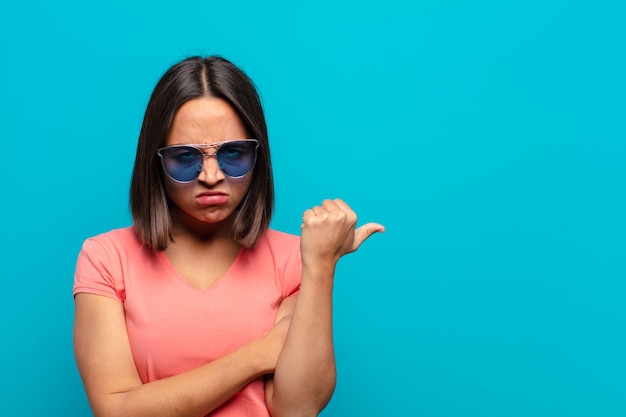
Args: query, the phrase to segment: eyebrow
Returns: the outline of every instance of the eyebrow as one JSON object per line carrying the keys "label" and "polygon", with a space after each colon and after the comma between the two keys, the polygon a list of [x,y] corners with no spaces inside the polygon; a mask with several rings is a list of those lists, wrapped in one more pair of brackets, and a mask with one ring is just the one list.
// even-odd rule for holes
{"label": "eyebrow", "polygon": [[231,142],[248,141],[258,141],[257,139],[249,138],[243,138],[239,139],[233,139],[217,142],[210,144],[185,143],[177,143],[170,145],[169,145],[165,147],[184,146],[189,146],[203,148],[208,148],[217,147],[224,144]]}

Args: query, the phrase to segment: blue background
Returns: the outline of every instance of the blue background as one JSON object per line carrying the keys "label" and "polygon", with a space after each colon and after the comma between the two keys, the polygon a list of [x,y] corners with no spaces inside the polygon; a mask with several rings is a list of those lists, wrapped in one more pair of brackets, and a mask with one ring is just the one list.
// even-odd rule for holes
{"label": "blue background", "polygon": [[626,76],[626,6],[620,1],[336,1],[298,2],[118,1],[1,2],[0,7],[0,76],[3,197],[1,207],[3,284],[0,416],[90,416],[89,408],[74,363],[71,340],[73,305],[71,293],[74,264],[82,241],[89,236],[129,224],[128,187],[141,120],[153,86],[168,66],[191,54],[222,54],[245,69],[259,88],[267,114],[278,195],[273,227],[298,234],[302,211],[328,197],[343,197],[359,214],[360,222],[379,221],[388,228],[339,263],[335,289],[335,326],[339,379],[335,395],[322,416],[427,416],[431,417],[626,416]]}

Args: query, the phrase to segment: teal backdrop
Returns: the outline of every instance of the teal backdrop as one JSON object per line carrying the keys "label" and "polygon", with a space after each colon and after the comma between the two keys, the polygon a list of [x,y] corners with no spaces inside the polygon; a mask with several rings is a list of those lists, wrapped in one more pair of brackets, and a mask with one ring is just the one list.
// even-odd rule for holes
{"label": "teal backdrop", "polygon": [[129,224],[128,187],[142,116],[153,86],[168,66],[188,55],[220,54],[243,67],[258,86],[267,115],[277,186],[275,228],[298,234],[302,211],[326,198],[342,197],[358,212],[360,222],[379,221],[388,229],[339,262],[335,288],[335,336],[339,377],[335,395],[321,416],[528,417],[626,417],[626,7],[623,1],[396,1],[236,2],[222,1],[14,1],[0,3],[0,95],[2,264],[0,416],[91,416],[74,361],[72,347],[73,300],[71,293],[75,259],[85,237]]}

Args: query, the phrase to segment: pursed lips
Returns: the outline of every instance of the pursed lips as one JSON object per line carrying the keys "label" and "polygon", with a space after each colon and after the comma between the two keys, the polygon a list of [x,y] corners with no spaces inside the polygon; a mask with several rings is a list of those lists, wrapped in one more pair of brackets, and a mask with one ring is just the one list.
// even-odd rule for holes
{"label": "pursed lips", "polygon": [[196,203],[202,206],[221,205],[226,203],[229,198],[227,194],[222,192],[216,191],[209,191],[198,194],[196,197]]}

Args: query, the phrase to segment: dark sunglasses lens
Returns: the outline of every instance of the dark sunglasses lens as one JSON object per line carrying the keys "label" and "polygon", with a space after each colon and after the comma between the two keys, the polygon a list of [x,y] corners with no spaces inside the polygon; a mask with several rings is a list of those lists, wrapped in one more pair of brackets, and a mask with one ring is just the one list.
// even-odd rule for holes
{"label": "dark sunglasses lens", "polygon": [[216,156],[221,169],[226,176],[235,178],[244,176],[254,167],[256,160],[256,152],[258,143],[254,141],[234,141],[222,145],[218,150]]}
{"label": "dark sunglasses lens", "polygon": [[173,179],[180,182],[190,182],[197,178],[201,170],[203,159],[203,155],[201,151],[192,147],[180,146],[163,149],[160,151],[163,167],[167,174]]}

